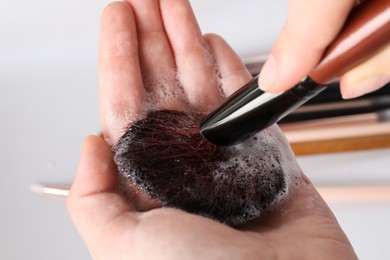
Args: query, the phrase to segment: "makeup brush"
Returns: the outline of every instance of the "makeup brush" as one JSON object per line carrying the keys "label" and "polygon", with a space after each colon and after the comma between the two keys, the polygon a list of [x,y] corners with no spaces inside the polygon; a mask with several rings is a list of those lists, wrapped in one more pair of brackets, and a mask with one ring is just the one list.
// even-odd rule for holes
{"label": "makeup brush", "polygon": [[300,183],[300,169],[293,159],[292,152],[286,140],[280,130],[275,126],[263,131],[240,145],[225,147],[217,146],[209,142],[200,135],[198,125],[205,114],[176,111],[164,110],[149,112],[145,118],[133,123],[115,146],[114,159],[120,173],[126,176],[129,180],[152,198],[156,199],[164,206],[177,208],[196,214],[211,218],[230,225],[239,225],[263,215],[267,210],[282,204]]}
{"label": "makeup brush", "polygon": [[208,141],[221,146],[233,145],[242,142],[260,131],[277,122],[298,107],[321,92],[331,83],[337,80],[340,75],[362,62],[374,54],[390,42],[390,1],[376,0],[366,1],[354,8],[340,33],[327,49],[318,65],[307,77],[290,90],[277,94],[265,93],[258,87],[258,77],[254,77],[250,82],[235,93],[225,102],[203,120],[200,126],[200,132]]}

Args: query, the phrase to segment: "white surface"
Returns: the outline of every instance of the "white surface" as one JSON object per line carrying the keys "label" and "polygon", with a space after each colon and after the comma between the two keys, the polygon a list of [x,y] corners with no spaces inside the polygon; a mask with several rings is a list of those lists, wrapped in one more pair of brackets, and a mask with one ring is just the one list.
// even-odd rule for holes
{"label": "white surface", "polygon": [[54,182],[68,182],[73,179],[80,151],[81,143],[85,135],[99,132],[97,93],[97,38],[100,13],[105,5],[104,1],[50,1],[46,0],[28,1],[2,1],[0,11],[0,114],[1,124],[0,147],[1,158],[0,169],[2,179],[0,183],[0,202],[1,206],[0,223],[0,259],[90,259],[89,255],[68,217],[63,201],[50,200],[32,193],[29,188],[30,184],[41,181]]}
{"label": "white surface", "polygon": [[[0,110],[1,128],[0,143],[1,163],[0,202],[2,206],[0,218],[0,259],[90,259],[88,252],[68,218],[63,202],[38,196],[29,191],[30,184],[43,181],[59,183],[72,181],[76,167],[82,140],[88,133],[98,133],[100,129],[98,116],[97,91],[97,45],[99,17],[103,8],[109,1],[51,1],[47,0],[21,1],[2,0],[0,11],[0,90]],[[224,36],[243,57],[267,53],[284,19],[286,10],[284,1],[260,1],[194,0],[194,5],[204,32],[216,32]],[[390,217],[389,202],[376,204],[332,204],[335,213],[351,240],[361,259],[390,259],[388,244],[390,231],[388,221]],[[337,155],[299,158],[304,171],[319,182],[334,183],[333,177],[341,177],[336,181],[345,181],[354,174],[363,182],[370,182],[378,175],[381,181],[389,181],[389,150],[378,152],[371,152],[363,154]]]}
{"label": "white surface", "polygon": [[249,0],[240,1],[238,0],[193,0],[191,2],[200,25],[204,33],[214,32],[225,38],[228,42],[240,55],[244,59],[250,58],[254,56],[263,55],[269,53],[273,43],[277,36],[284,22],[287,11],[287,5],[285,1]]}

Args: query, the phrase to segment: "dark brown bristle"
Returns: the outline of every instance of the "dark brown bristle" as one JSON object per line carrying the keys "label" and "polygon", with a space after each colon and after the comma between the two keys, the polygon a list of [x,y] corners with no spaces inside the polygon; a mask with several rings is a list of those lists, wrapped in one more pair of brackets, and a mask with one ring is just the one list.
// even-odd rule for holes
{"label": "dark brown bristle", "polygon": [[[205,140],[199,133],[199,123],[204,115],[199,113],[188,113],[165,110],[150,112],[145,119],[140,120],[131,125],[115,147],[115,161],[118,167],[119,171],[153,198],[161,201],[163,205],[179,208],[189,212],[205,216],[233,225],[240,224],[259,216],[267,206],[273,203],[286,192],[286,186],[278,152],[272,146],[260,140],[252,139],[250,144],[240,148],[234,147],[219,147]],[[253,153],[254,145],[261,146],[261,152]]]}

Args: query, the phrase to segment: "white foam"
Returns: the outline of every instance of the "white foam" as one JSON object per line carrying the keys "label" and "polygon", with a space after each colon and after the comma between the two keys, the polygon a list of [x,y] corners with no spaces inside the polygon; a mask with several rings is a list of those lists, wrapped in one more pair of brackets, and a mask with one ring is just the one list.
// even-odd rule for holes
{"label": "white foam", "polygon": [[[295,157],[286,139],[278,127],[275,125],[259,133],[254,138],[258,140],[251,139],[239,145],[229,148],[234,154],[230,161],[220,163],[220,168],[215,175],[215,180],[222,183],[221,186],[225,182],[236,183],[236,186],[245,186],[248,195],[255,192],[256,187],[252,185],[251,181],[261,176],[263,188],[271,190],[274,195],[273,202],[264,208],[253,201],[243,199],[241,200],[247,207],[245,211],[247,215],[235,220],[238,223],[244,223],[247,216],[254,217],[263,214],[267,209],[280,206],[289,197],[302,181],[301,176],[301,170],[295,159]],[[277,190],[275,185],[280,172],[284,175],[285,189]],[[232,166],[237,168],[234,176],[230,176]],[[225,196],[232,196],[230,193]]]}
{"label": "white foam", "polygon": [[171,72],[163,75],[160,75],[158,80],[144,79],[145,89],[145,96],[144,101],[143,108],[146,113],[151,111],[165,109],[177,110],[178,109],[183,110],[188,109],[186,102],[186,98],[183,87],[177,78],[177,72],[172,70]]}

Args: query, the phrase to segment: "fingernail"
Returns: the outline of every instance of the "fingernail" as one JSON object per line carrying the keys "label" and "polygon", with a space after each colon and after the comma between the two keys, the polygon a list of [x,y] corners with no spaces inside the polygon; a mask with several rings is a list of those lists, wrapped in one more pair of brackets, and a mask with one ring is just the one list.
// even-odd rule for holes
{"label": "fingernail", "polygon": [[259,82],[260,88],[264,91],[271,90],[276,77],[276,61],[273,55],[271,54],[262,68],[259,78]]}
{"label": "fingernail", "polygon": [[376,76],[365,79],[362,81],[357,83],[352,86],[342,94],[343,99],[350,99],[355,98],[374,91],[377,90],[382,87],[386,84],[390,82],[390,75],[379,75],[381,76]]}

